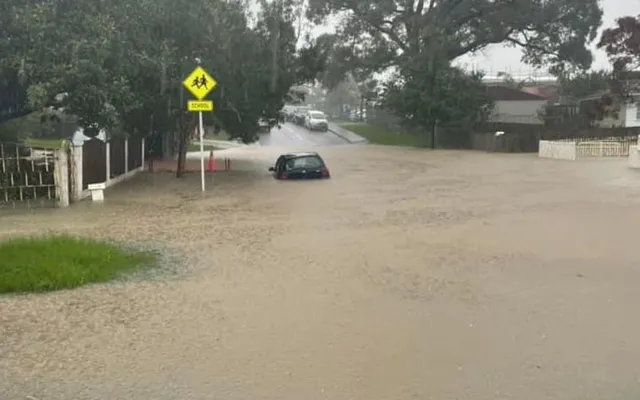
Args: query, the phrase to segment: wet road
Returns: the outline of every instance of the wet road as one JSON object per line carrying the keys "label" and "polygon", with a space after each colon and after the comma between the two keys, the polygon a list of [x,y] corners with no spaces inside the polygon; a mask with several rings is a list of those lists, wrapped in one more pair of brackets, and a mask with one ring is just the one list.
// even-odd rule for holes
{"label": "wet road", "polygon": [[330,132],[326,132],[310,131],[303,127],[288,122],[279,127],[274,127],[269,134],[261,134],[259,142],[262,146],[293,147],[300,148],[324,146],[344,145],[348,144],[345,140]]}
{"label": "wet road", "polygon": [[640,175],[621,160],[596,162],[540,160],[531,155],[415,150],[370,146],[335,146],[321,149],[334,175],[331,180],[307,182],[274,181],[266,170],[280,148],[258,146],[232,150],[236,171],[218,174],[206,195],[202,195],[198,173],[178,180],[170,174],[145,174],[107,191],[105,204],[82,203],[71,208],[0,217],[0,238],[22,233],[65,232],[160,249],[166,260],[151,276],[48,294],[0,297],[0,400],[139,400],[565,400],[640,399],[640,348],[638,227],[640,223]]}

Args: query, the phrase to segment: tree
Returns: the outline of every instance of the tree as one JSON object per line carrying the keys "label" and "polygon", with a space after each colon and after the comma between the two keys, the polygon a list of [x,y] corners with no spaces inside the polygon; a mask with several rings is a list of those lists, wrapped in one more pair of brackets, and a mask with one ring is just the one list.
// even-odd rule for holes
{"label": "tree", "polygon": [[353,78],[351,74],[347,74],[347,78],[328,91],[327,98],[327,106],[325,107],[325,111],[332,114],[336,114],[342,116],[344,112],[343,106],[346,105],[350,110],[357,108],[361,97],[360,91],[357,83]]}
{"label": "tree", "polygon": [[616,25],[612,28],[604,29],[597,47],[605,50],[613,67],[610,85],[613,93],[618,96],[626,97],[630,95],[639,88],[637,81],[640,76],[637,72],[640,67],[640,16],[635,17],[627,16],[616,20]]}
{"label": "tree", "polygon": [[469,75],[459,69],[450,67],[440,69],[435,76],[426,68],[422,74],[416,74],[408,78],[398,75],[386,85],[384,96],[384,105],[392,110],[405,121],[405,124],[413,128],[431,127],[431,146],[435,148],[435,124],[441,124],[445,125],[454,123],[459,126],[464,125],[471,127],[474,123],[485,120],[493,108],[493,104],[482,81],[482,74]]}
{"label": "tree", "polygon": [[488,104],[479,85],[477,75],[469,75],[451,66],[451,62],[460,56],[481,50],[492,44],[504,43],[523,48],[523,61],[538,67],[547,66],[556,74],[576,68],[585,69],[591,65],[592,56],[586,45],[595,39],[603,15],[597,0],[432,0],[428,1],[376,0],[361,2],[350,0],[310,0],[308,17],[317,22],[324,20],[327,16],[340,14],[344,17],[334,41],[334,49],[330,56],[325,81],[328,86],[334,85],[348,71],[358,71],[362,75],[385,70],[394,66],[397,73],[385,92],[388,97],[384,102],[388,108],[408,119],[407,123],[414,125],[418,124],[434,136],[436,121],[451,121],[463,111],[479,118],[487,112]]}
{"label": "tree", "polygon": [[581,72],[577,74],[569,75],[563,75],[559,77],[559,82],[562,93],[576,99],[591,95],[598,92],[608,90],[610,83],[610,72],[603,70],[596,71],[591,71]]}
{"label": "tree", "polygon": [[527,78],[523,80],[516,80],[511,74],[504,72],[500,72],[496,75],[503,78],[502,84],[507,87],[518,90],[520,90],[526,87],[531,84],[535,84],[532,78]]}
{"label": "tree", "polygon": [[10,8],[4,3],[0,6],[1,18],[10,22],[0,38],[0,49],[11,55],[0,62],[0,68],[15,72],[26,91],[29,107],[34,110],[54,106],[76,116],[82,128],[95,133],[104,128],[113,133],[125,132],[142,136],[156,130],[168,136],[175,133],[180,149],[179,166],[183,166],[187,141],[196,124],[195,115],[184,110],[188,98],[181,81],[199,62],[219,83],[210,96],[215,103],[215,114],[205,116],[213,123],[221,125],[231,136],[251,142],[258,131],[260,118],[274,119],[293,85],[314,79],[324,64],[324,53],[310,40],[300,49],[295,48],[299,38],[294,25],[302,13],[300,0],[281,0],[265,3],[256,21],[249,21],[247,5],[241,0],[195,0],[184,2],[169,0],[100,0],[85,2],[72,0],[24,1],[11,0]]}
{"label": "tree", "polygon": [[310,0],[309,17],[316,21],[322,21],[329,15],[341,13],[345,17],[338,32],[341,60],[351,68],[360,67],[378,71],[390,66],[396,66],[426,54],[432,57],[451,61],[465,54],[481,50],[491,44],[505,43],[524,48],[523,61],[536,66],[550,66],[557,71],[563,71],[569,63],[587,69],[593,60],[591,54],[586,45],[595,39],[602,17],[602,11],[597,0],[433,0],[429,1],[375,0],[364,2],[349,0]]}

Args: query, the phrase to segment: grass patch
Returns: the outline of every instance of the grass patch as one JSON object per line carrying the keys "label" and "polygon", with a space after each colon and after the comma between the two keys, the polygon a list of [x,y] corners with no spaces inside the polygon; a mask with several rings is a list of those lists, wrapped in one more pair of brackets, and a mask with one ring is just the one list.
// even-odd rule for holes
{"label": "grass patch", "polygon": [[[200,147],[199,143],[190,143],[187,150],[189,152],[198,152],[200,151]],[[207,152],[212,151],[219,150],[219,148],[209,145],[204,144],[204,151]]]}
{"label": "grass patch", "polygon": [[40,148],[55,149],[59,149],[62,145],[63,139],[29,139],[24,142],[26,146],[31,147]]}
{"label": "grass patch", "polygon": [[50,235],[52,236],[15,238],[0,242],[0,293],[41,292],[74,288],[90,283],[103,282],[116,279],[126,272],[130,272],[152,264],[156,260],[152,254],[125,250],[115,245],[95,240],[64,235]]}
{"label": "grass patch", "polygon": [[367,139],[370,143],[384,145],[419,147],[424,147],[424,139],[419,136],[407,133],[401,133],[393,132],[381,127],[364,123],[345,123],[340,124],[343,128],[351,131]]}

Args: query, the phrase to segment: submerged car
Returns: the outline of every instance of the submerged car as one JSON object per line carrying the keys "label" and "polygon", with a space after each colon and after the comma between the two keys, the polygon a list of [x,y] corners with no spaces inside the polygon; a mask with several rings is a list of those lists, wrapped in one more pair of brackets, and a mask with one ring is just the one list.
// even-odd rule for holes
{"label": "submerged car", "polygon": [[277,160],[274,167],[270,167],[269,171],[273,173],[274,178],[280,180],[309,179],[326,179],[330,178],[330,173],[324,161],[318,153],[314,152],[298,152],[281,155]]}

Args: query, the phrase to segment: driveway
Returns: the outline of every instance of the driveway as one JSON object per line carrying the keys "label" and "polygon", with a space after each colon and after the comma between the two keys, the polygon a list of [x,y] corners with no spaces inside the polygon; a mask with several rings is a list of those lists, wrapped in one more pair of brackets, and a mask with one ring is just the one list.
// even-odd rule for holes
{"label": "driveway", "polygon": [[278,127],[272,128],[271,132],[267,134],[261,134],[259,142],[262,146],[297,147],[307,147],[330,146],[350,144],[346,140],[330,132],[310,131],[303,127],[287,122]]}
{"label": "driveway", "polygon": [[396,149],[371,146],[338,146],[321,150],[333,172],[332,180],[312,182],[275,182],[266,171],[276,151],[253,148],[235,172],[217,174],[209,192],[202,196],[197,173],[177,181],[168,174],[146,175],[109,190],[106,205],[81,204],[74,208],[1,217],[0,237],[51,230],[124,240],[164,251],[164,266],[151,276],[45,295],[0,297],[0,391],[2,399],[288,399],[432,399],[445,400],[640,399],[640,320],[635,316],[640,299],[637,235],[640,218],[640,176],[619,161],[557,162],[532,156]]}

